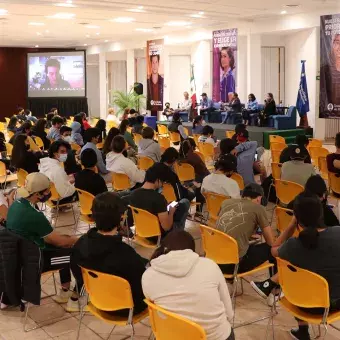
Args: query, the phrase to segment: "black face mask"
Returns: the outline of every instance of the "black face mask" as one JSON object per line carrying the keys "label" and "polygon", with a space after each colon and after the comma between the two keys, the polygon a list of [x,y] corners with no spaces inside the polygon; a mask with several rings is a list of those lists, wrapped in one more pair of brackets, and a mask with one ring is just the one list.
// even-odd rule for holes
{"label": "black face mask", "polygon": [[50,199],[52,194],[50,193],[52,192],[47,193],[49,194],[43,195],[42,196],[39,200],[42,204],[43,203],[49,200]]}

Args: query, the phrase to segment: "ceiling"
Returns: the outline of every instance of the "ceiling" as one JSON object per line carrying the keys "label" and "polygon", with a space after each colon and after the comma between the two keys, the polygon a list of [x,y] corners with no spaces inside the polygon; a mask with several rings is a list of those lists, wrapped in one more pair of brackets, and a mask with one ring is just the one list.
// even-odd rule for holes
{"label": "ceiling", "polygon": [[[176,31],[182,31],[186,29],[205,28],[223,25],[228,28],[228,21],[247,20],[306,12],[338,6],[339,0],[240,0],[234,1],[228,0],[115,0],[22,0],[0,0],[0,46],[51,47],[72,47],[119,41],[139,38],[145,40],[155,35],[159,36]],[[130,17],[136,21],[128,23],[120,23],[109,21],[121,17]],[[51,18],[57,13],[66,13],[75,15],[70,19]],[[77,7],[60,7],[55,5],[59,4]],[[2,10],[8,10],[7,15],[1,15]],[[286,7],[287,4],[292,5],[298,4],[298,7]],[[32,27],[32,23],[45,25]],[[174,22],[173,26],[169,26],[168,22]],[[185,25],[178,26],[178,21]],[[280,14],[285,10],[287,14]]]}

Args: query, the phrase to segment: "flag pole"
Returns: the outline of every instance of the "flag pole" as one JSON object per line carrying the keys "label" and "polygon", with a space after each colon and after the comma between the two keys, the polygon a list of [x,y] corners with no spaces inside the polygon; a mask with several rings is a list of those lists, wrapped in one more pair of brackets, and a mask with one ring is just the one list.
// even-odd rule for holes
{"label": "flag pole", "polygon": [[[309,126],[308,117],[307,112],[302,116],[300,116],[300,118],[299,127],[304,128],[308,128]],[[306,60],[301,60],[302,68],[306,62]],[[305,73],[304,75],[305,78]],[[305,72],[305,68],[304,71]]]}

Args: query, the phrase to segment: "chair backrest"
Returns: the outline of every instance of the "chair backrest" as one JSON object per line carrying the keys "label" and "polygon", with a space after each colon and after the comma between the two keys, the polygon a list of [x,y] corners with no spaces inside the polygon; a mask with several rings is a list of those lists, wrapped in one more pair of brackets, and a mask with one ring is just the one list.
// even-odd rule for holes
{"label": "chair backrest", "polygon": [[233,131],[227,130],[226,133],[226,137],[230,139],[235,135],[235,131]]}
{"label": "chair backrest", "polygon": [[96,147],[100,150],[103,148],[104,144],[104,142],[100,142],[102,143],[97,143]]}
{"label": "chair backrest", "polygon": [[49,200],[50,202],[53,201],[57,201],[61,199],[61,198],[58,192],[57,191],[55,186],[53,182],[50,182],[50,186],[51,196]]}
{"label": "chair backrest", "polygon": [[271,150],[271,154],[272,162],[277,163],[281,162],[280,161],[280,158],[282,151],[280,150]]}
{"label": "chair backrest", "polygon": [[309,145],[308,143],[307,149],[309,150],[310,147],[322,147],[322,140],[311,138],[309,140]]}
{"label": "chair backrest", "polygon": [[[277,228],[281,233],[285,231],[289,225],[293,217],[293,212],[292,210],[279,207],[276,207],[275,210],[277,222]],[[293,235],[293,237],[298,237],[300,231],[296,230]]]}
{"label": "chair backrest", "polygon": [[10,121],[10,118],[6,117],[5,118],[6,124],[8,125]]}
{"label": "chair backrest", "polygon": [[81,148],[78,144],[74,143],[71,143],[71,149],[75,151],[77,151],[81,150]]}
{"label": "chair backrest", "polygon": [[34,138],[35,142],[40,149],[43,149],[44,148],[44,144],[41,138],[37,136],[34,136]]}
{"label": "chair backrest", "polygon": [[13,148],[13,145],[10,143],[5,143],[7,156],[11,157]]}
{"label": "chair backrest", "polygon": [[286,299],[295,306],[306,308],[314,308],[318,307],[323,308],[329,308],[330,304],[328,283],[324,278],[317,274],[293,265],[287,261],[280,258],[277,258],[279,281],[281,287]]}
{"label": "chair backrest", "polygon": [[188,128],[184,127],[183,128],[184,132],[188,137],[190,134]]}
{"label": "chair backrest", "polygon": [[117,127],[117,126],[116,122],[112,121],[107,121],[107,126],[110,130],[112,127]]}
{"label": "chair backrest", "polygon": [[277,135],[270,135],[269,138],[270,145],[272,143],[281,143],[286,144],[285,138],[281,136]]}
{"label": "chair backrest", "polygon": [[205,256],[213,261],[218,264],[235,264],[239,263],[238,246],[236,240],[224,233],[218,230],[204,225],[200,225],[201,236],[202,238],[203,249],[205,252]]}
{"label": "chair backrest", "polygon": [[197,146],[198,146],[199,140],[198,142],[200,135],[201,134],[193,134],[193,138]]}
{"label": "chair backrest", "polygon": [[168,133],[168,131],[167,126],[161,124],[157,124],[158,132],[159,135],[167,135]]}
{"label": "chair backrest", "polygon": [[281,175],[282,165],[281,163],[273,163],[275,162],[271,163],[272,171],[272,175],[275,180],[279,180],[281,179]]}
{"label": "chair backrest", "polygon": [[288,181],[284,181],[279,179],[275,181],[275,185],[277,197],[280,201],[281,202],[285,204],[289,204],[295,197],[303,191],[304,191],[304,187],[301,185],[297,183]]}
{"label": "chair backrest", "polygon": [[23,187],[25,184],[26,177],[28,176],[28,172],[26,170],[22,169],[18,169],[17,174],[17,184],[19,187]]}
{"label": "chair backrest", "polygon": [[336,174],[336,173],[329,172],[329,185],[332,191],[338,194],[340,194],[340,174]]}
{"label": "chair backrest", "polygon": [[115,191],[119,191],[126,190],[130,189],[130,182],[129,178],[126,174],[114,173],[112,175],[112,187],[113,187]]}
{"label": "chair backrest", "polygon": [[34,141],[32,137],[28,136],[27,138],[28,138],[30,145],[30,150],[35,151],[33,152],[37,152],[41,151],[37,144]]}
{"label": "chair backrest", "polygon": [[245,186],[244,183],[243,177],[239,174],[234,172],[231,176],[230,178],[236,181],[237,182],[240,189],[241,190],[243,190]]}
{"label": "chair backrest", "polygon": [[314,164],[318,166],[318,163],[319,157],[328,157],[326,156],[330,153],[329,152],[326,148],[320,147],[310,147],[309,150],[310,155],[313,163]]}
{"label": "chair backrest", "polygon": [[179,133],[175,132],[171,132],[169,133],[170,135],[170,139],[172,143],[176,143],[181,141],[181,138]]}
{"label": "chair backrest", "polygon": [[163,189],[162,193],[164,197],[165,197],[168,203],[170,203],[177,200],[176,195],[174,189],[172,185],[168,183],[164,183],[163,185]]}
{"label": "chair backrest", "polygon": [[195,172],[194,167],[187,163],[180,163],[176,162],[174,165],[174,170],[179,178],[180,181],[182,182],[191,181],[195,180]]}
{"label": "chair backrest", "polygon": [[76,189],[78,193],[78,194],[80,205],[80,211],[82,215],[91,215],[92,213],[92,209],[91,211],[93,201],[95,198],[95,196],[88,192],[77,188]]}
{"label": "chair backrest", "polygon": [[135,144],[138,145],[141,140],[143,139],[142,135],[138,134],[139,133],[134,133],[133,135]]}
{"label": "chair backrest", "polygon": [[295,106],[290,106],[288,110],[286,115],[287,117],[291,117],[292,119],[296,119],[296,112],[297,110]]}
{"label": "chair backrest", "polygon": [[323,178],[323,179],[328,180],[329,174],[328,170],[327,161],[326,157],[319,157],[318,160],[318,166],[320,173]]}
{"label": "chair backrest", "polygon": [[209,218],[214,222],[216,222],[217,221],[219,212],[222,204],[225,200],[230,199],[230,197],[218,194],[211,192],[204,192],[203,194],[205,198],[207,207],[207,210],[209,214]]}
{"label": "chair backrest", "polygon": [[0,175],[1,177],[5,176],[5,177],[7,176],[7,172],[5,163],[4,162],[0,162]]}
{"label": "chair backrest", "polygon": [[136,235],[144,238],[156,236],[160,236],[161,234],[161,229],[158,217],[145,210],[141,209],[131,206],[129,206],[131,209],[136,230]]}
{"label": "chair backrest", "polygon": [[148,306],[150,321],[153,333],[156,339],[161,340],[185,339],[196,340],[206,340],[206,335],[204,329],[199,325],[176,314],[169,312],[162,308],[154,304],[150,301],[146,299],[145,301]]}
{"label": "chair backrest", "polygon": [[[130,309],[134,307],[130,284],[128,281],[120,277],[88,269],[81,267],[81,269],[85,287],[90,299],[91,303],[97,308],[104,311],[111,311],[123,309]],[[112,292],[117,292],[113,294]]]}
{"label": "chair backrest", "polygon": [[283,143],[273,142],[274,143],[270,143],[270,148],[271,150],[280,151],[282,152],[286,147],[287,149],[287,144]]}
{"label": "chair backrest", "polygon": [[3,132],[5,131],[5,124],[2,122],[0,122],[0,131]]}
{"label": "chair backrest", "polygon": [[138,168],[141,170],[146,170],[150,168],[154,163],[153,159],[150,158],[145,156],[138,156]]}
{"label": "chair backrest", "polygon": [[12,131],[7,131],[8,137],[10,139],[16,134]]}
{"label": "chair backrest", "polygon": [[203,142],[199,142],[198,145],[200,153],[201,151],[205,157],[205,159],[209,158],[213,158],[215,153],[214,150],[214,146],[212,144]]}
{"label": "chair backrest", "polygon": [[160,146],[160,147],[165,149],[170,148],[170,138],[167,136],[160,136],[159,134],[158,138],[158,142]]}

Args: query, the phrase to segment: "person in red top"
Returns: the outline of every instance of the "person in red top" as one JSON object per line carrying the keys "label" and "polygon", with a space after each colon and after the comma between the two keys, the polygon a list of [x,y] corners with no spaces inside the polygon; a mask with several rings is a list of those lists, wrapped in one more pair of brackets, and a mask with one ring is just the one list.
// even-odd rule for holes
{"label": "person in red top", "polygon": [[336,152],[331,154],[327,155],[327,167],[329,172],[337,173],[340,174],[340,132],[337,132],[335,140]]}
{"label": "person in red top", "polygon": [[82,119],[84,130],[86,130],[90,128],[91,128],[91,126],[88,122],[86,117],[86,113],[85,112],[81,112],[80,115],[82,115],[83,121]]}

